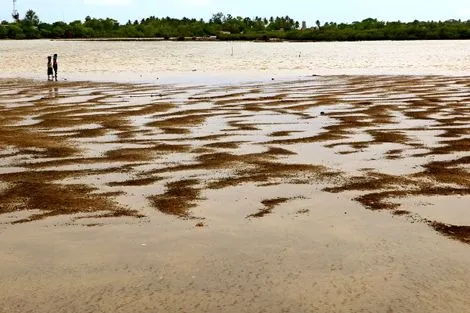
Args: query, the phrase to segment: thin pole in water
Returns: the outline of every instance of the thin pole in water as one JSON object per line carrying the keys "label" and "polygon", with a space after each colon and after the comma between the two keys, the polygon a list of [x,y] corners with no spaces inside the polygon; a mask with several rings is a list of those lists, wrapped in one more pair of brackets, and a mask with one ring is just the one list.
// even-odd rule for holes
{"label": "thin pole in water", "polygon": [[232,45],[231,50],[231,56],[235,55],[234,54],[234,50]]}

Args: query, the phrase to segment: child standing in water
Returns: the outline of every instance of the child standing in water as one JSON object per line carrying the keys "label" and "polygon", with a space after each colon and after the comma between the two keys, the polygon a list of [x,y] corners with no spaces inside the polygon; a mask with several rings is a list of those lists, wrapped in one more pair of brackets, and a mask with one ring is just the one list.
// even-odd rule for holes
{"label": "child standing in water", "polygon": [[54,54],[53,57],[53,67],[55,78],[56,82],[57,81],[58,65],[57,58],[57,54]]}
{"label": "child standing in water", "polygon": [[51,56],[46,57],[48,58],[47,69],[48,80],[53,80],[53,65]]}

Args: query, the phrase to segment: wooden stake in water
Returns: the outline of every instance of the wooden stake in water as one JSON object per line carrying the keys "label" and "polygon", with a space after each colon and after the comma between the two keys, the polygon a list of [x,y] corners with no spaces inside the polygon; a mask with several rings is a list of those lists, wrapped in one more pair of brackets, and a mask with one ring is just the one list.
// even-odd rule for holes
{"label": "wooden stake in water", "polygon": [[235,55],[234,54],[233,47],[232,45],[231,52],[231,56]]}

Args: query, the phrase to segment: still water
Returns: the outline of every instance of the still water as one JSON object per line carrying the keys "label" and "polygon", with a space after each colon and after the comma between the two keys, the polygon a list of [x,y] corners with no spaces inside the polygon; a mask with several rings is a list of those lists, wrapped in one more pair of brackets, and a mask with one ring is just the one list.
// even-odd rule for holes
{"label": "still water", "polygon": [[470,41],[401,41],[355,42],[302,43],[210,42],[109,42],[37,40],[33,41],[0,41],[0,77],[11,77],[42,78],[46,77],[46,56],[59,53],[60,78],[71,80],[81,79],[90,80],[165,82],[227,82],[304,77],[314,75],[403,74],[420,75],[424,74],[439,75],[470,75]]}

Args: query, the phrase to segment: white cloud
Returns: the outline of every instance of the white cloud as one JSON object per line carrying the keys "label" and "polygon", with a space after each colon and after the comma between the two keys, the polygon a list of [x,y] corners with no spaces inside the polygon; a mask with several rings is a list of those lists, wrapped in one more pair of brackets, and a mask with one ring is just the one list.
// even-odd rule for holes
{"label": "white cloud", "polygon": [[133,2],[133,0],[84,0],[84,4],[86,5],[105,6],[109,7],[116,6],[128,6],[132,4]]}

